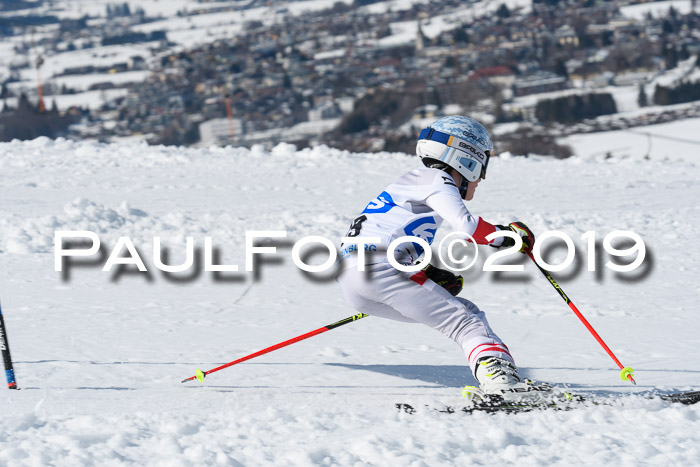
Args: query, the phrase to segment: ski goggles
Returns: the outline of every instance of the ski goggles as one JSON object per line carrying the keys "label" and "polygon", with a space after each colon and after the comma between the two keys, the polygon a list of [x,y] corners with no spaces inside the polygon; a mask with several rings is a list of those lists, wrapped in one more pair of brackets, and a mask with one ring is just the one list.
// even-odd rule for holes
{"label": "ski goggles", "polygon": [[488,164],[490,157],[490,151],[482,151],[466,140],[444,133],[435,130],[431,128],[426,128],[421,131],[418,138],[438,142],[446,145],[449,149],[441,156],[440,160],[451,166],[455,164],[459,164],[459,168],[455,167],[468,181],[475,182],[480,178],[485,179]]}

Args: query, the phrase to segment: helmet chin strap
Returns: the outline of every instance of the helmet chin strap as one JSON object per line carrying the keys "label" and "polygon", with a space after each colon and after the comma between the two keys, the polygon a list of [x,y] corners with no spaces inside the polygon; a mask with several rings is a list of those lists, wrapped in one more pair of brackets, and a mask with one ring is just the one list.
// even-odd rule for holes
{"label": "helmet chin strap", "polygon": [[454,179],[454,173],[459,174],[461,181],[459,187],[458,186],[459,193],[462,199],[465,200],[467,194],[469,181],[455,169],[448,166],[443,170],[447,173]]}
{"label": "helmet chin strap", "polygon": [[467,193],[468,189],[468,185],[469,183],[466,179],[466,178],[462,176],[462,179],[460,184],[459,191],[460,195],[463,200],[466,200]]}

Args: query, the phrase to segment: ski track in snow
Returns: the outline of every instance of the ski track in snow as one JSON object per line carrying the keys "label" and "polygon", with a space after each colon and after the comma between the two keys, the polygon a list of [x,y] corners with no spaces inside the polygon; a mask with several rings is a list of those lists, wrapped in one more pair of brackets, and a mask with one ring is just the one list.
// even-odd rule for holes
{"label": "ski track in snow", "polygon": [[[333,280],[310,280],[291,263],[291,243],[310,234],[337,240],[370,199],[419,160],[402,154],[354,154],[323,147],[301,150],[283,143],[271,150],[232,148],[189,149],[135,144],[110,145],[43,139],[0,144],[0,293],[20,391],[0,391],[0,465],[484,465],[650,465],[695,464],[700,456],[700,406],[671,406],[657,400],[628,397],[613,405],[521,415],[399,414],[393,403],[460,405],[460,387],[475,383],[457,346],[428,328],[369,318],[209,376],[204,383],[179,384],[199,367],[205,370],[353,314]],[[561,285],[624,364],[635,367],[638,388],[619,380],[617,368],[536,270],[525,263],[527,272],[500,276],[468,270],[463,294],[486,311],[492,326],[505,339],[525,375],[603,397],[630,393],[697,389],[700,378],[697,338],[700,321],[697,311],[699,254],[692,247],[700,234],[700,171],[693,161],[643,160],[643,153],[625,158],[555,160],[542,157],[495,159],[469,210],[496,224],[522,219],[537,233],[558,228],[572,237],[577,245],[578,274],[562,276]],[[198,248],[209,235],[221,252],[221,263],[244,265],[245,230],[287,230],[289,242],[278,245],[280,262],[263,262],[256,278],[250,273],[165,275],[153,267],[152,238],[160,235],[175,265],[183,261],[185,237],[192,235]],[[131,237],[150,273],[106,273],[99,262],[72,268],[66,279],[52,269],[54,230],[94,230],[108,251],[121,235]],[[603,268],[608,257],[602,253],[598,273],[586,271],[584,231],[596,231],[600,242],[608,232],[629,229],[643,237],[649,257],[638,281]]]}

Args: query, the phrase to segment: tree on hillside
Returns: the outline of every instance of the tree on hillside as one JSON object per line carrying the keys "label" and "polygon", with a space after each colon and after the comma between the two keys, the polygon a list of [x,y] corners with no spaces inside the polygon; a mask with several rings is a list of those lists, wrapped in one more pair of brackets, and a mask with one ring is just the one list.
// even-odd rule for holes
{"label": "tree on hillside", "polygon": [[501,4],[496,11],[496,15],[500,18],[509,18],[511,15],[510,9],[508,8],[506,4]]}
{"label": "tree on hillside", "polygon": [[639,87],[639,91],[637,101],[639,106],[642,107],[646,107],[648,104],[648,99],[645,91],[645,87],[642,83]]}
{"label": "tree on hillside", "polygon": [[653,100],[656,105],[669,105],[700,100],[700,81],[692,82],[683,81],[678,86],[671,88],[664,87],[659,85],[656,85]]}
{"label": "tree on hillside", "polygon": [[601,115],[609,115],[617,112],[616,103],[610,93],[603,93],[599,94],[587,94],[566,96],[554,99],[547,99],[539,101],[536,105],[535,110],[535,116],[540,122],[547,123],[558,123],[567,124],[586,119],[594,118]]}
{"label": "tree on hillside", "polygon": [[665,61],[666,69],[668,70],[674,68],[678,65],[679,56],[677,50],[673,44],[666,44],[664,48],[663,55]]}

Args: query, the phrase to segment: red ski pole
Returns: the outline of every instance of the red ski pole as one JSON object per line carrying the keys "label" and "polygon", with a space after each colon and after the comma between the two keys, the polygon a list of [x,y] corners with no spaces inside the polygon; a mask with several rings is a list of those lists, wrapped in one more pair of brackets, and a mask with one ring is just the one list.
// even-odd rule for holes
{"label": "red ski pole", "polygon": [[560,295],[593,336],[618,366],[621,370],[620,377],[623,381],[629,379],[632,383],[636,385],[636,382],[633,377],[633,369],[629,367],[624,367],[618,359],[590,324],[564,292],[562,289],[552,277],[550,273],[538,264],[531,252],[527,252],[529,257]]}
{"label": "red ski pole", "polygon": [[9,343],[1,308],[0,309],[0,352],[3,358],[8,386],[8,389],[18,389],[16,381],[9,347]]}
{"label": "red ski pole", "polygon": [[271,352],[333,329],[369,316],[365,314],[360,313],[337,322],[285,341],[230,362],[205,372],[199,369],[196,370],[195,376],[184,379],[182,383],[196,379],[202,382],[207,375],[229,367]]}

